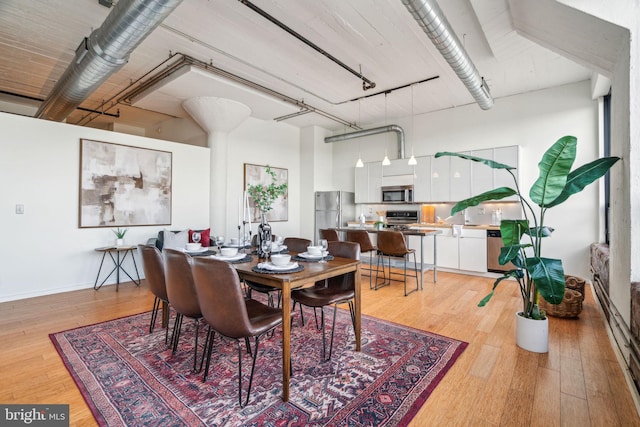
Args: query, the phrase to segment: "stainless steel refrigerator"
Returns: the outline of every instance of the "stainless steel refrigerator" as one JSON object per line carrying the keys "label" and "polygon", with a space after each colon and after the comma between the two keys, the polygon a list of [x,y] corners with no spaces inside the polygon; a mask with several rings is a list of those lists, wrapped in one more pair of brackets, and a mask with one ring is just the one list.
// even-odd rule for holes
{"label": "stainless steel refrigerator", "polygon": [[351,221],[355,220],[355,200],[353,192],[337,191],[323,191],[315,193],[315,242],[318,241],[319,229],[343,227],[347,225],[347,221]]}

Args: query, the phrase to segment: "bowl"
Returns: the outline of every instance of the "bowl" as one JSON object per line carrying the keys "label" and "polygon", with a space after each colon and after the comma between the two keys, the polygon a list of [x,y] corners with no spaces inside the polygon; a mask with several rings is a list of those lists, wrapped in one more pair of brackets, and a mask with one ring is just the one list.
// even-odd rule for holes
{"label": "bowl", "polygon": [[227,257],[235,256],[238,252],[238,248],[234,248],[226,247],[220,249],[221,255]]}
{"label": "bowl", "polygon": [[318,256],[322,255],[322,246],[308,246],[307,249],[307,253],[309,253],[311,255],[318,255]]}
{"label": "bowl", "polygon": [[200,249],[202,245],[199,243],[187,243],[185,248],[186,248],[187,251],[195,251]]}
{"label": "bowl", "polygon": [[271,260],[272,263],[277,266],[283,266],[289,264],[289,263],[291,259],[291,255],[285,254],[274,254],[270,256]]}

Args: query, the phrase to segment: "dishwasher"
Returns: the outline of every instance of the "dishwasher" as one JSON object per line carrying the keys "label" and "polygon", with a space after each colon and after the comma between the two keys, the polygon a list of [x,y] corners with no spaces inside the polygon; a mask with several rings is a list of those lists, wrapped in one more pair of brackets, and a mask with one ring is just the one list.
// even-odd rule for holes
{"label": "dishwasher", "polygon": [[504,272],[518,268],[514,264],[510,262],[505,265],[500,265],[498,260],[502,246],[503,246],[500,230],[487,230],[487,270],[490,272]]}

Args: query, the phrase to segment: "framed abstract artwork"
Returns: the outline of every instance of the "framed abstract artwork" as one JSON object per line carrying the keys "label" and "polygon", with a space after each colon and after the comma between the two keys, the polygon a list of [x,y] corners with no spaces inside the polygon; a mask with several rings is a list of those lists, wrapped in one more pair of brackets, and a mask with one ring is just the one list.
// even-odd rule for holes
{"label": "framed abstract artwork", "polygon": [[80,150],[79,228],[157,225],[171,225],[172,153],[168,152],[85,139],[80,140]]}
{"label": "framed abstract artwork", "polygon": [[[266,165],[258,165],[244,163],[244,189],[248,191],[248,186],[260,184],[267,186],[272,183],[272,176],[268,174]],[[272,209],[268,211],[266,217],[269,222],[280,221],[288,221],[288,188],[284,195],[278,197],[272,205]],[[280,184],[284,183],[288,184],[288,169],[269,166],[270,170],[275,173],[276,180],[274,184]],[[258,222],[262,219],[260,211],[256,206],[252,198],[249,197],[249,209],[251,213],[251,218],[253,222]]]}

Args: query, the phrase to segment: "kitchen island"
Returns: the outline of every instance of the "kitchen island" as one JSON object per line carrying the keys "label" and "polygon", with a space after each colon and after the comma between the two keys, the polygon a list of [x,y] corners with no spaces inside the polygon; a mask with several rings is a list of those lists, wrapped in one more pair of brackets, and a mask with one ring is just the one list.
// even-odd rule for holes
{"label": "kitchen island", "polygon": [[[442,231],[437,229],[412,229],[396,230],[403,233],[406,237],[413,236],[420,238],[420,261],[418,264],[418,268],[421,273],[420,276],[420,289],[424,288],[423,284],[424,280],[424,273],[429,270],[433,270],[433,282],[437,283],[437,241],[436,236],[442,233]],[[433,263],[425,263],[424,256],[424,239],[427,237],[433,237]],[[377,234],[378,230],[374,229],[373,226],[368,226],[362,227],[358,226],[343,227],[335,229],[339,232],[344,233],[348,231],[359,230],[364,230],[372,234]],[[407,262],[407,267],[414,268],[414,263]],[[395,266],[392,262],[393,267],[399,267],[399,261]],[[344,235],[342,237],[344,240]]]}

